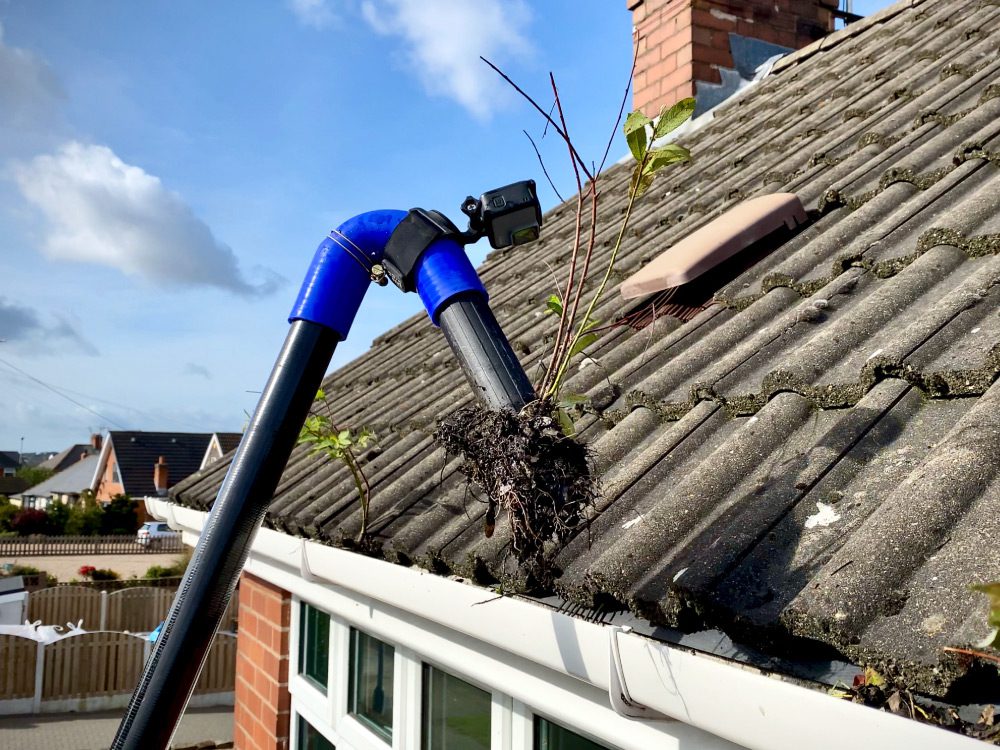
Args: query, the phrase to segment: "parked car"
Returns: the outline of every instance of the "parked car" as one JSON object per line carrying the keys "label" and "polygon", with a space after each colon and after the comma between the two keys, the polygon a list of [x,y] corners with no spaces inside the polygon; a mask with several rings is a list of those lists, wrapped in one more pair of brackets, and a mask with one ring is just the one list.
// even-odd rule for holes
{"label": "parked car", "polygon": [[171,530],[166,522],[145,522],[138,531],[136,539],[137,543],[149,549],[154,549],[169,545],[174,547],[181,537],[180,532]]}

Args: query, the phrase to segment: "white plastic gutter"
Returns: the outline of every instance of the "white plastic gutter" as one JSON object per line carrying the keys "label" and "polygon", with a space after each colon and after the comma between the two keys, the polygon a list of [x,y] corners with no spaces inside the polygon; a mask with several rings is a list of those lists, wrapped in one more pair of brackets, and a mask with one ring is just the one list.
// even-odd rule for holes
{"label": "white plastic gutter", "polygon": [[[823,692],[710,655],[688,651],[622,629],[581,620],[524,599],[495,596],[491,591],[416,568],[404,567],[262,528],[255,539],[247,570],[289,591],[296,579],[332,587],[382,603],[462,636],[462,643],[484,642],[509,654],[589,684],[607,693],[617,682],[632,703],[753,750],[842,750],[846,747],[874,747],[943,750],[981,748],[983,743],[942,729],[832,697]],[[154,498],[145,499],[148,512],[191,538],[199,534],[207,514]],[[522,692],[510,676],[511,693]],[[642,726],[661,722],[635,721]],[[538,689],[530,690],[537,703]]]}

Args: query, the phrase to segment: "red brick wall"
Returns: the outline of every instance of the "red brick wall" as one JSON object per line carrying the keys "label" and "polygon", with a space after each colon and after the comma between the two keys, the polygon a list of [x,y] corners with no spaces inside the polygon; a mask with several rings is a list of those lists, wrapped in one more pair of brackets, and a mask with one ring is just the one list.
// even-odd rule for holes
{"label": "red brick wall", "polygon": [[834,19],[831,11],[837,8],[839,0],[627,0],[627,7],[632,11],[637,55],[636,72],[633,87],[633,107],[653,117],[664,107],[695,93],[695,81],[717,83],[721,81],[718,67],[734,68],[728,34],[734,33],[795,49],[803,47],[833,30]]}
{"label": "red brick wall", "polygon": [[237,648],[234,723],[234,745],[237,750],[287,750],[290,745],[290,695],[288,689],[289,667],[289,637],[291,606],[289,593],[248,573],[241,576],[238,621],[239,628]]}

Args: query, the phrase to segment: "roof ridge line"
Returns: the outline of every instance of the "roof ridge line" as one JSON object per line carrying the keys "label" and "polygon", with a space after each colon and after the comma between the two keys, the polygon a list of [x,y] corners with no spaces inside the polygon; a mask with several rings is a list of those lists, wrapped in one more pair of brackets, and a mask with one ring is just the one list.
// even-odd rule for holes
{"label": "roof ridge line", "polygon": [[927,0],[901,0],[896,3],[858,21],[819,39],[808,45],[787,55],[773,64],[770,75],[779,74],[818,53],[836,46],[846,40],[854,37],[874,26],[881,24],[914,7],[923,4]]}

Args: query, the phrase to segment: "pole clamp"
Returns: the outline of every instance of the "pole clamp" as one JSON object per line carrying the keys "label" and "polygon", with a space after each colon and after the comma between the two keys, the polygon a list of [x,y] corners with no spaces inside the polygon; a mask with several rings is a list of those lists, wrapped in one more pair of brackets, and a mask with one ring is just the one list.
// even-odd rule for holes
{"label": "pole clamp", "polygon": [[460,242],[464,235],[445,215],[438,211],[413,208],[393,231],[385,247],[382,265],[390,280],[404,292],[416,291],[416,268],[425,251],[436,241],[443,238],[450,238]]}
{"label": "pole clamp", "polygon": [[336,244],[342,249],[362,267],[368,275],[370,280],[380,286],[385,286],[387,282],[385,267],[381,264],[370,260],[363,250],[344,233],[337,229],[332,229],[328,236]]}

